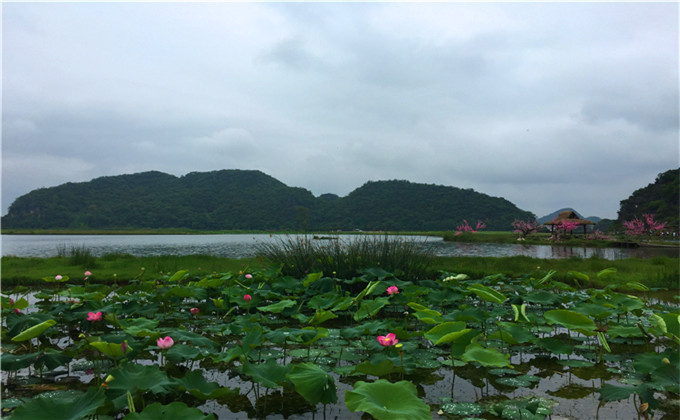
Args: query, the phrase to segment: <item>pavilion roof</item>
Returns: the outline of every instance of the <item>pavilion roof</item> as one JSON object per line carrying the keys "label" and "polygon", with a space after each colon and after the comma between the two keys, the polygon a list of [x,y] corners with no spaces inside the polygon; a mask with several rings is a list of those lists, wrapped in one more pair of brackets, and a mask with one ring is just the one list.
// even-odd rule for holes
{"label": "pavilion roof", "polygon": [[579,218],[577,214],[573,211],[566,210],[568,211],[561,211],[557,217],[551,221],[544,223],[544,225],[553,225],[560,224],[563,220],[567,220],[577,222],[582,225],[596,224],[590,220],[586,220]]}

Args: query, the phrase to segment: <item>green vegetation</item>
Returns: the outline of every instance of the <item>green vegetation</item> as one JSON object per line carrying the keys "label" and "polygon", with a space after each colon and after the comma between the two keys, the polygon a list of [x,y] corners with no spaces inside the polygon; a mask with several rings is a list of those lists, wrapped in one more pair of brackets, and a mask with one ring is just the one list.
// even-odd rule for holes
{"label": "green vegetation", "polygon": [[[43,277],[61,275],[70,277],[70,283],[83,284],[83,271],[89,270],[95,273],[88,282],[109,284],[114,282],[125,283],[131,279],[156,279],[180,270],[185,270],[193,277],[228,271],[243,271],[251,269],[263,269],[283,264],[296,265],[301,273],[314,272],[308,267],[317,267],[327,275],[349,271],[338,267],[333,261],[326,259],[327,266],[320,261],[313,261],[309,257],[317,254],[310,251],[305,258],[282,255],[271,255],[277,260],[271,261],[262,257],[246,259],[232,259],[201,255],[135,257],[125,254],[111,254],[96,258],[91,265],[73,265],[70,257],[34,258],[12,257],[2,257],[1,281],[4,288],[16,285],[40,285]],[[482,277],[499,273],[511,277],[530,275],[540,277],[553,270],[557,270],[556,279],[573,285],[573,278],[569,271],[586,273],[592,281],[587,284],[596,287],[602,287],[610,283],[595,276],[599,271],[611,267],[617,269],[616,276],[606,279],[623,283],[639,282],[650,287],[662,287],[679,290],[679,258],[657,257],[649,259],[625,259],[612,261],[598,258],[540,259],[521,256],[513,257],[433,257],[412,255],[400,265],[393,261],[391,266],[398,272],[407,272],[410,267],[421,269],[420,263],[428,262],[426,275],[435,276],[441,271],[460,273],[475,277]],[[344,260],[355,273],[359,273],[359,267],[385,267],[386,262],[380,263],[382,256],[374,254],[373,259],[364,258],[359,262],[359,256],[350,251],[344,255],[336,249],[319,250],[327,257]],[[391,259],[397,255],[398,246],[392,246]],[[410,252],[406,245],[399,252]]]}
{"label": "green vegetation", "polygon": [[426,254],[415,242],[388,236],[361,236],[354,237],[331,237],[325,240],[319,240],[306,236],[291,237],[274,242],[265,243],[258,246],[258,253],[271,263],[281,267],[282,272],[287,275],[301,277],[310,272],[319,272],[343,278],[358,277],[366,267],[379,267],[400,276],[416,280],[429,276],[432,257]]}
{"label": "green vegetation", "polygon": [[519,209],[507,200],[460,188],[412,183],[407,181],[390,181],[368,182],[345,197],[326,194],[315,198],[309,190],[290,187],[259,171],[224,170],[202,173],[194,172],[178,178],[161,172],[151,172],[98,178],[88,182],[64,184],[56,187],[34,190],[15,200],[2,220],[3,233],[19,229],[68,230],[109,230],[140,231],[157,228],[169,233],[178,229],[182,231],[267,230],[273,231],[347,230],[437,230],[452,229],[464,219],[482,219],[490,229],[509,230],[514,219],[533,218],[533,214]]}
{"label": "green vegetation", "polygon": [[[46,277],[38,290],[4,287],[1,300],[3,399],[3,413],[15,420],[50,418],[205,419],[244,417],[323,417],[329,405],[335,417],[346,418],[353,412],[379,419],[432,419],[440,411],[455,419],[474,417],[544,420],[552,415],[596,418],[604,406],[617,418],[678,418],[680,359],[680,309],[676,301],[649,298],[647,286],[633,282],[622,286],[638,291],[639,296],[617,291],[620,271],[607,268],[591,275],[572,270],[573,286],[559,280],[555,272],[536,268],[515,278],[500,274],[481,277],[461,274],[462,263],[420,280],[395,275],[381,268],[367,267],[359,278],[338,278],[315,272],[296,278],[271,267],[209,273],[176,272],[153,277],[144,275],[122,284],[72,284],[68,276]],[[598,269],[591,261],[568,260],[572,268]],[[592,277],[612,284],[601,289],[588,288]],[[511,259],[506,266],[519,266],[536,260]],[[599,406],[581,403],[598,398]],[[662,258],[649,264],[667,264]]]}

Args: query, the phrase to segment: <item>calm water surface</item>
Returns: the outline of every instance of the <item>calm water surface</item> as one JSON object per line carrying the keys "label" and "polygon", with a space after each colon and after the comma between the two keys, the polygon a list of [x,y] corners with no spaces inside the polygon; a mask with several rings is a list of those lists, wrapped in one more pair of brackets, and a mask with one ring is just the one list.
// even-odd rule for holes
{"label": "calm water surface", "polygon": [[[125,253],[137,256],[206,254],[230,258],[245,258],[255,256],[257,245],[268,242],[287,239],[291,235],[247,234],[219,234],[215,235],[2,235],[2,256],[41,257],[56,256],[60,250],[69,252],[72,247],[86,247],[95,257],[110,253]],[[498,257],[519,256],[548,259],[579,257],[583,258],[596,257],[612,260],[631,257],[648,258],[656,256],[665,256],[678,257],[680,251],[676,248],[643,248],[631,249],[574,247],[543,245],[472,243],[446,242],[437,237],[415,236],[401,237],[414,241],[438,256],[494,256]],[[357,235],[345,235],[340,238],[350,240]]]}

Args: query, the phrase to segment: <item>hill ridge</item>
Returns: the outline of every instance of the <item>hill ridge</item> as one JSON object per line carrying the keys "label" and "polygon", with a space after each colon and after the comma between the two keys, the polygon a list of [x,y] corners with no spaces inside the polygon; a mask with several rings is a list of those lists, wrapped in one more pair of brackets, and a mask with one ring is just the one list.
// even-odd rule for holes
{"label": "hill ridge", "polygon": [[81,228],[116,229],[139,228],[183,228],[203,230],[259,229],[266,230],[306,229],[377,230],[452,230],[464,220],[484,220],[489,230],[510,230],[513,219],[535,218],[533,214],[518,208],[508,200],[467,189],[444,185],[416,183],[406,180],[370,180],[343,197],[328,193],[316,197],[306,188],[289,186],[260,170],[224,169],[206,172],[192,172],[179,176],[154,171],[99,177],[86,182],[68,183],[53,187],[36,189],[18,198],[11,204],[8,214],[1,219],[4,228]]}

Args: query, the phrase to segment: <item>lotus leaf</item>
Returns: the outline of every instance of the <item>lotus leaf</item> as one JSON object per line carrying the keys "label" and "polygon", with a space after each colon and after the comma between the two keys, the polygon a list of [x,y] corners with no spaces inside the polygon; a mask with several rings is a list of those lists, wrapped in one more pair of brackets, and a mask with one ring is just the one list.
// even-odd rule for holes
{"label": "lotus leaf", "polygon": [[308,363],[294,365],[287,377],[294,384],[296,392],[303,396],[310,404],[315,405],[320,402],[324,404],[337,403],[337,391],[333,377],[314,364]]}
{"label": "lotus leaf", "polygon": [[479,297],[484,300],[489,302],[501,304],[507,300],[507,297],[501,293],[491,288],[484,286],[480,284],[475,284],[467,287],[467,289],[475,293]]}
{"label": "lotus leaf", "polygon": [[351,412],[362,411],[368,413],[378,420],[410,419],[408,420],[432,419],[429,406],[417,397],[417,391],[414,385],[406,381],[392,383],[383,379],[370,383],[359,381],[355,382],[353,391],[345,391],[345,402],[347,407]]}
{"label": "lotus leaf", "polygon": [[264,306],[258,307],[256,308],[260,311],[265,312],[280,313],[287,308],[294,306],[296,301],[285,299],[276,303]]}
{"label": "lotus leaf", "polygon": [[592,333],[596,327],[595,322],[586,316],[574,311],[563,309],[558,309],[545,312],[544,317],[549,325],[559,324],[569,329],[581,332]]}
{"label": "lotus leaf", "polygon": [[483,347],[477,344],[472,344],[467,347],[465,352],[460,356],[462,361],[469,362],[477,362],[484,366],[490,366],[501,367],[510,366],[509,355],[500,353],[498,350]]}
{"label": "lotus leaf", "polygon": [[48,320],[40,323],[29,328],[17,335],[18,336],[13,337],[11,341],[19,342],[29,340],[38,336],[44,332],[48,328],[56,324],[56,320],[52,319]]}
{"label": "lotus leaf", "polygon": [[50,392],[38,395],[23,405],[16,408],[11,418],[14,420],[33,420],[50,418],[68,420],[79,420],[85,417],[93,415],[97,409],[105,403],[106,399],[102,388],[90,387],[86,393],[71,390],[65,391]]}
{"label": "lotus leaf", "polygon": [[189,407],[184,403],[180,402],[173,402],[167,405],[163,405],[159,403],[154,403],[145,408],[141,413],[131,413],[124,417],[125,420],[155,420],[159,419],[168,420],[203,420],[216,419],[213,414],[206,415],[198,409]]}

